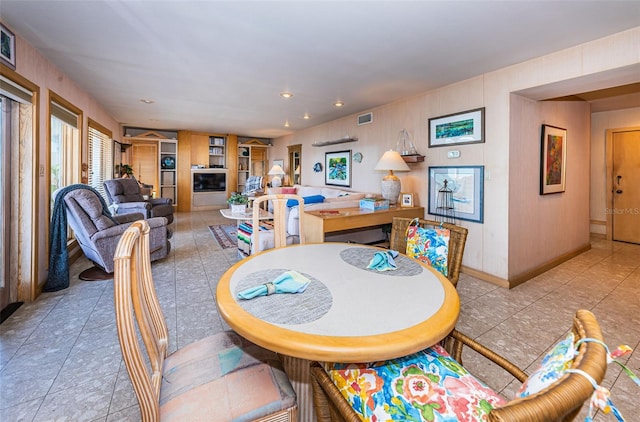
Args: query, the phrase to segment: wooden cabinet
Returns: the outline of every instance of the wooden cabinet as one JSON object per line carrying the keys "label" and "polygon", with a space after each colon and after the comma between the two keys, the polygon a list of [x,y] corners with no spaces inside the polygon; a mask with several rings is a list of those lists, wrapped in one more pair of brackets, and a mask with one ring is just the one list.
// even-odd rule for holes
{"label": "wooden cabinet", "polygon": [[174,205],[178,205],[178,153],[177,140],[169,138],[161,133],[154,131],[147,131],[126,138],[131,147],[127,150],[136,179],[145,184],[152,185],[152,193],[157,197],[172,199]]}
{"label": "wooden cabinet", "polygon": [[238,144],[237,153],[237,191],[242,192],[245,190],[245,186],[247,179],[251,176],[261,176],[266,177],[268,170],[268,148],[271,146],[265,141],[257,139],[250,139]]}

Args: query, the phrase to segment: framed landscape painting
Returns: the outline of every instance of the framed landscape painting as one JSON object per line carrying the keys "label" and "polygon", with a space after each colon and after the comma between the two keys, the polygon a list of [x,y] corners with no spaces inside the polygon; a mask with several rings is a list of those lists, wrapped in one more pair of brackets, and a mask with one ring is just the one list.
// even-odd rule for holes
{"label": "framed landscape painting", "polygon": [[567,130],[562,128],[543,124],[541,132],[541,168],[540,195],[564,192],[566,176]]}
{"label": "framed landscape painting", "polygon": [[437,166],[429,168],[429,178],[428,213],[432,215],[483,223],[483,198],[484,176],[484,166]]}
{"label": "framed landscape painting", "polygon": [[347,150],[345,151],[329,152],[325,153],[325,185],[333,185],[347,187],[351,187],[351,150]]}
{"label": "framed landscape painting", "polygon": [[435,147],[484,142],[484,108],[475,109],[467,111],[429,119],[429,147]]}

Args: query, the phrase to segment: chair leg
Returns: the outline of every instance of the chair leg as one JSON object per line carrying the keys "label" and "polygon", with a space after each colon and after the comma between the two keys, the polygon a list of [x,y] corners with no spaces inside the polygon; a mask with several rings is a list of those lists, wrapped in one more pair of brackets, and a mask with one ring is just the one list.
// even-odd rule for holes
{"label": "chair leg", "polygon": [[101,268],[97,266],[93,266],[83,271],[79,275],[79,279],[85,281],[97,281],[113,279],[114,275],[113,273],[108,273]]}

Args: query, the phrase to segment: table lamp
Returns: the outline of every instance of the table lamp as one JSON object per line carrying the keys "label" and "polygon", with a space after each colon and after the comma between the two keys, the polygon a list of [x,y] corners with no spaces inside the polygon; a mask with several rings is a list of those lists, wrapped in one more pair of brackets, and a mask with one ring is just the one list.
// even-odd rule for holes
{"label": "table lamp", "polygon": [[377,171],[386,171],[390,172],[381,180],[381,192],[383,198],[389,200],[389,204],[396,204],[401,190],[401,183],[399,178],[393,174],[394,171],[410,171],[410,169],[399,153],[393,150],[390,150],[385,152],[374,168]]}
{"label": "table lamp", "polygon": [[285,173],[281,166],[276,164],[272,167],[268,173],[268,175],[272,176],[271,182],[271,186],[274,187],[280,187],[282,184],[281,175],[282,177]]}

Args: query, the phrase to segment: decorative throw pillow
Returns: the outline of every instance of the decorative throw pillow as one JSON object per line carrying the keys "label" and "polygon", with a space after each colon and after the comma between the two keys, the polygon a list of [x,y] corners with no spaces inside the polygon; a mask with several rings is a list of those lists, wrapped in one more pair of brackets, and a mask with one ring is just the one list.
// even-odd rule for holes
{"label": "decorative throw pillow", "polygon": [[571,331],[567,336],[553,347],[542,360],[537,370],[529,376],[516,393],[516,398],[523,398],[539,392],[548,387],[560,378],[572,366],[576,351],[574,334]]}
{"label": "decorative throw pillow", "polygon": [[[321,203],[325,200],[324,196],[320,195],[314,195],[310,196],[307,196],[303,197],[303,202],[306,206],[306,204]],[[292,207],[298,205],[298,200],[293,199],[289,199],[287,202],[287,207]]]}
{"label": "decorative throw pillow", "polygon": [[285,194],[296,194],[296,188],[294,187],[282,187],[280,193]]}
{"label": "decorative throw pillow", "polygon": [[448,275],[448,247],[450,236],[450,230],[443,228],[423,228],[412,222],[407,229],[407,240],[406,255],[428,264],[446,276]]}
{"label": "decorative throw pillow", "polygon": [[329,363],[325,364],[325,370],[345,398],[364,421],[477,421],[486,419],[486,415],[494,408],[505,403],[504,399],[480,381],[471,375],[440,346],[438,345],[401,358],[369,364],[349,364]]}

